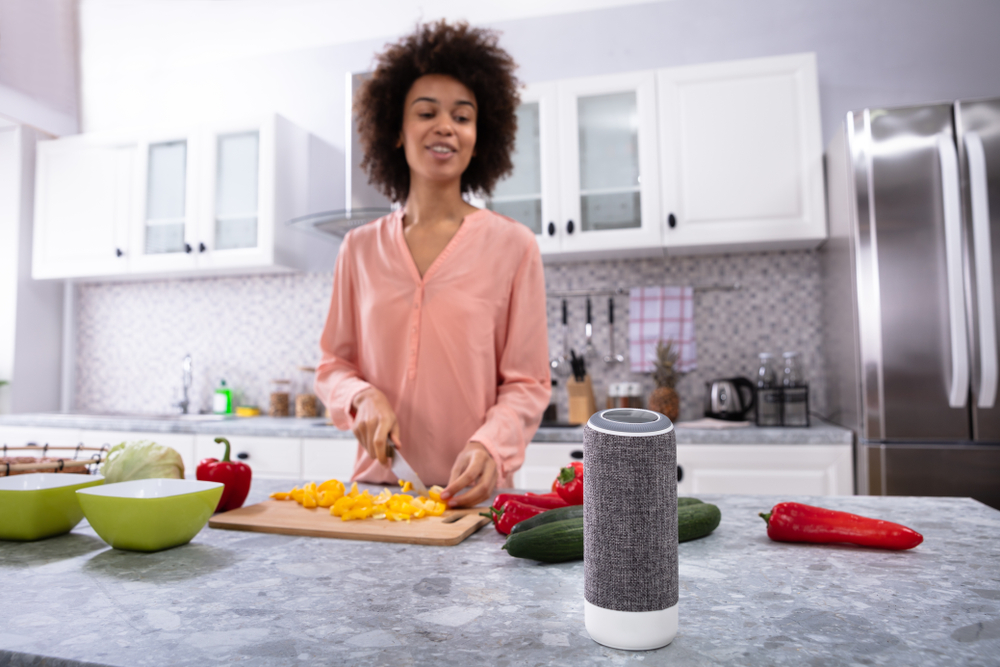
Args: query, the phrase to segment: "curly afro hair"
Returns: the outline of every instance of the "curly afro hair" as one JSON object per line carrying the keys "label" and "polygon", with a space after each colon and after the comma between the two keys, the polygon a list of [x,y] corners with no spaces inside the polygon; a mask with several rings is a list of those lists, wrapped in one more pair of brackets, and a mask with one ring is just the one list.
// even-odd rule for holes
{"label": "curly afro hair", "polygon": [[369,174],[369,180],[393,201],[404,202],[409,192],[410,172],[403,148],[396,146],[402,126],[406,96],[415,81],[424,75],[439,74],[453,77],[472,91],[477,101],[477,138],[475,154],[461,178],[461,192],[491,194],[496,182],[512,170],[511,157],[517,128],[516,111],[520,101],[514,61],[498,44],[498,34],[490,30],[473,28],[464,22],[450,25],[443,21],[419,26],[414,33],[391,45],[377,57],[377,66],[373,75],[360,90],[354,108],[361,142],[365,155],[361,166]]}

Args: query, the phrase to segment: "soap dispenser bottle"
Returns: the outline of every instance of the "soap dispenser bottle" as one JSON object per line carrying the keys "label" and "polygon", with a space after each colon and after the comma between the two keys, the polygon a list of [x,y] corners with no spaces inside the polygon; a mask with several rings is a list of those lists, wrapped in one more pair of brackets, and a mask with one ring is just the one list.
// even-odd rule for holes
{"label": "soap dispenser bottle", "polygon": [[226,382],[223,378],[215,390],[213,398],[213,413],[218,414],[232,414],[234,410],[233,401],[232,389],[227,386]]}

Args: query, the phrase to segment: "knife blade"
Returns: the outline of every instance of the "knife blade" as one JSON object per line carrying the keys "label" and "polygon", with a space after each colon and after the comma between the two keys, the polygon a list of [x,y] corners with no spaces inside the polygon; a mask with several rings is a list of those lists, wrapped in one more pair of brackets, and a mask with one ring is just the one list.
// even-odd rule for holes
{"label": "knife blade", "polygon": [[401,480],[410,482],[414,491],[421,495],[426,495],[428,490],[417,474],[390,440],[387,444],[387,455],[391,461],[391,469],[396,477]]}

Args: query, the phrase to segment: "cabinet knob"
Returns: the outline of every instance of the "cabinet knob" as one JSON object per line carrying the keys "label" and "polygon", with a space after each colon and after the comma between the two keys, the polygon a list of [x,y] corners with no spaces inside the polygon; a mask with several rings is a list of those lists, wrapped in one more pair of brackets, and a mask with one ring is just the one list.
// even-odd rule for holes
{"label": "cabinet knob", "polygon": [[670,213],[667,220],[669,228],[673,229],[674,228],[675,228],[677,223],[675,215],[672,213]]}
{"label": "cabinet knob", "polygon": [[124,253],[121,248],[117,248],[116,247],[115,252],[116,257],[120,257],[124,256]]}
{"label": "cabinet knob", "polygon": [[547,228],[548,234],[550,236],[554,236],[556,232],[556,227],[555,223],[550,221]]}
{"label": "cabinet knob", "polygon": [[684,475],[682,466],[678,465],[677,468],[677,481],[678,483],[682,481],[683,479],[683,475]]}
{"label": "cabinet knob", "polygon": [[578,460],[582,460],[584,456],[583,450],[573,450],[570,454],[571,458]]}
{"label": "cabinet knob", "polygon": [[192,247],[189,243],[185,243],[184,246],[186,254],[187,253],[191,253],[192,251]]}
{"label": "cabinet knob", "polygon": [[200,242],[198,247],[200,252],[202,253],[206,251],[207,249],[206,245],[202,242]]}
{"label": "cabinet knob", "polygon": [[574,230],[574,223],[572,220],[568,220],[566,228],[568,234],[572,234]]}
{"label": "cabinet knob", "polygon": [[246,460],[250,458],[250,457],[249,453],[245,452],[240,452],[236,454],[236,457],[241,460]]}

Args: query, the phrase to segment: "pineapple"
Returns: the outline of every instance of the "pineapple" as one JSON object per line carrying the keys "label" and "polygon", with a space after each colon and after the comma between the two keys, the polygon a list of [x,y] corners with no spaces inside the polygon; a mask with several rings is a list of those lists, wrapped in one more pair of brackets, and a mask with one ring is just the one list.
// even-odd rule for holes
{"label": "pineapple", "polygon": [[663,414],[673,421],[678,420],[680,407],[679,397],[676,391],[676,385],[681,375],[676,367],[679,357],[679,350],[675,347],[672,339],[668,339],[665,344],[661,341],[657,343],[656,353],[657,357],[654,363],[653,378],[657,385],[649,398],[649,409]]}

